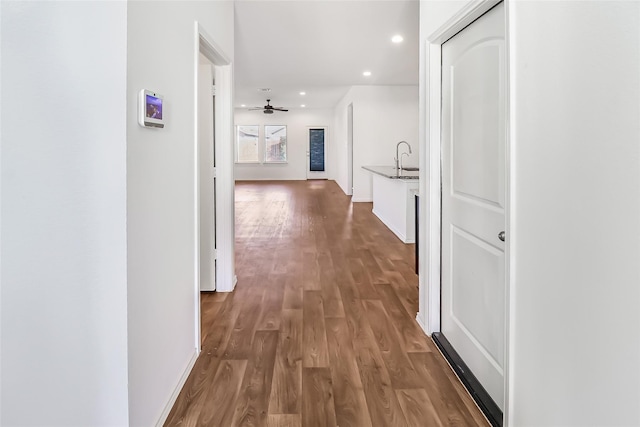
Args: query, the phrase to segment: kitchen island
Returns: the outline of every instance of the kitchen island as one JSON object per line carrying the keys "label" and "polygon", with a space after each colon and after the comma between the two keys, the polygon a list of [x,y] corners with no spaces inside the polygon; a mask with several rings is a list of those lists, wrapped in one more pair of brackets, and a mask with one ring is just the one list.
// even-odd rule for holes
{"label": "kitchen island", "polygon": [[415,243],[415,192],[419,190],[419,172],[415,170],[401,170],[399,174],[394,166],[362,166],[366,170],[372,172],[373,213],[404,243]]}

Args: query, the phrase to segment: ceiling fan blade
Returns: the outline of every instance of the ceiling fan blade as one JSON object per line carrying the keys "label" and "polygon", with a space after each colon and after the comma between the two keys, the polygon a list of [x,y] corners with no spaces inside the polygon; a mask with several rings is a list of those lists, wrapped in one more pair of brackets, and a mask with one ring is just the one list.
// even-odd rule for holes
{"label": "ceiling fan blade", "polygon": [[261,110],[266,114],[272,114],[274,110],[275,111],[280,111],[285,112],[289,111],[289,110],[282,107],[275,107],[269,104],[270,100],[270,99],[267,100],[267,104],[263,107],[250,107],[246,110],[250,111],[254,111]]}

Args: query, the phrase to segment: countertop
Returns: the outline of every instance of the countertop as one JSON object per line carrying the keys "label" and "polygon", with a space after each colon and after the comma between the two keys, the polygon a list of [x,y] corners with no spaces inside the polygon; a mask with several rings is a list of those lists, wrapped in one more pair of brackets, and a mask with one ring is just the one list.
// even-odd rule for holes
{"label": "countertop", "polygon": [[362,166],[362,168],[369,171],[387,178],[391,179],[410,180],[414,181],[419,179],[419,171],[411,171],[401,170],[399,177],[396,173],[396,168],[393,166]]}

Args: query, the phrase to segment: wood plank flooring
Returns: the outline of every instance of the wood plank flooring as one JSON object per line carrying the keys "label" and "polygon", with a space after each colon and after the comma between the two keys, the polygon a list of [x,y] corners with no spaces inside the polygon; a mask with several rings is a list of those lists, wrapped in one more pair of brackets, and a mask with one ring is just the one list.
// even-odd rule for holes
{"label": "wood plank flooring", "polygon": [[202,328],[202,351],[165,424],[171,426],[363,427],[488,426],[485,420],[433,344],[414,321],[418,306],[418,279],[414,272],[414,246],[401,243],[371,212],[371,203],[351,203],[334,181],[242,182],[236,184],[236,269],[238,283],[234,292],[228,294],[206,293],[201,294]]}

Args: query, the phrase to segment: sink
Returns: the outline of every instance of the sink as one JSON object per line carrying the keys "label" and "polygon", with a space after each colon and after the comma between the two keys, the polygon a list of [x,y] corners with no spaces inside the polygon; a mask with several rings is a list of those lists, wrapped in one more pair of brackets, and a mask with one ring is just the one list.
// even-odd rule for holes
{"label": "sink", "polygon": [[419,171],[419,167],[403,167],[402,170],[409,171]]}

